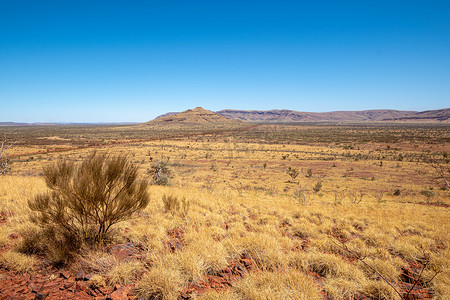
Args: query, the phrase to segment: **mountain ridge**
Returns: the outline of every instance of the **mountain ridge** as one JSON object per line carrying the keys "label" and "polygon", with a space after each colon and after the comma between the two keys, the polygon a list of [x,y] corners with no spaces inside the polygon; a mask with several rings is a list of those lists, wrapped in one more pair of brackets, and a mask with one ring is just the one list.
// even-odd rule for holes
{"label": "mountain ridge", "polygon": [[215,113],[231,118],[253,123],[290,123],[313,122],[402,122],[415,121],[434,122],[448,122],[450,119],[450,109],[431,110],[422,112],[414,111],[405,111],[385,109],[354,111],[337,111],[317,113],[315,112],[303,112],[291,110],[269,110],[265,111],[259,110],[240,110],[225,109]]}

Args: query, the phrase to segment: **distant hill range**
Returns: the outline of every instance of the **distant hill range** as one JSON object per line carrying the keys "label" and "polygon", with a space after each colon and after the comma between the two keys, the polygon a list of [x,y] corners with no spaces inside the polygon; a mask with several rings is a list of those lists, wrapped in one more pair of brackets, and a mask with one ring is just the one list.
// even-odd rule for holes
{"label": "distant hill range", "polygon": [[396,118],[396,120],[403,121],[413,121],[420,122],[425,121],[429,122],[432,121],[443,122],[447,122],[447,124],[450,120],[450,108],[444,108],[446,109],[432,110],[425,111],[419,112],[415,112],[411,114],[401,117]]}
{"label": "distant hill range", "polygon": [[218,114],[232,119],[255,123],[285,123],[308,122],[427,122],[449,123],[450,119],[450,108],[445,109],[433,110],[420,112],[412,111],[384,110],[345,111],[339,111],[318,113],[310,112],[302,112],[290,110],[271,110],[267,111],[245,110],[234,110],[228,109],[215,112]]}
{"label": "distant hill range", "polygon": [[139,124],[135,122],[112,122],[92,123],[75,123],[77,122],[69,123],[62,122],[56,123],[29,123],[9,122],[0,122],[0,126],[30,126],[28,127],[36,126],[34,127],[41,126],[74,126],[95,125],[130,125]]}
{"label": "distant hill range", "polygon": [[218,114],[200,107],[195,108],[187,110],[183,112],[177,113],[168,113],[158,117],[151,121],[144,123],[144,125],[159,126],[225,126],[239,126],[244,123],[240,120],[232,119],[226,116],[220,115]]}

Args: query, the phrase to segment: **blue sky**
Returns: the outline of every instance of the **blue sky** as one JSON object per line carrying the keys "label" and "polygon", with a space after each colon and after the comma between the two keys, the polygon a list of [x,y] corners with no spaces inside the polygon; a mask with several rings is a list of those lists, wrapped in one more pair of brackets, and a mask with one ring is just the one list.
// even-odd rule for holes
{"label": "blue sky", "polygon": [[0,0],[0,121],[33,122],[98,122],[147,121],[168,111],[181,111],[199,106],[212,110],[231,109],[322,111],[375,109],[424,110],[450,107],[450,1],[379,0],[335,1],[219,1],[173,0],[121,1],[44,1]]}

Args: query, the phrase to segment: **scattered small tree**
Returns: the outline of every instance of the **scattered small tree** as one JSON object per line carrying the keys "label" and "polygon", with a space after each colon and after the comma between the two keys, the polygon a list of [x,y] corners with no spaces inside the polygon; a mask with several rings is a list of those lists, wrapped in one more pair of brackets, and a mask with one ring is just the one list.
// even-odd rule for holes
{"label": "scattered small tree", "polygon": [[337,191],[334,191],[334,205],[342,205],[345,197],[345,194]]}
{"label": "scattered small tree", "polygon": [[297,169],[289,167],[286,173],[291,177],[291,183],[294,183],[295,178],[299,175],[299,173]]}
{"label": "scattered small tree", "polygon": [[432,166],[435,172],[433,179],[434,180],[438,182],[438,184],[442,184],[442,188],[445,189],[450,189],[450,166],[447,152],[443,152],[442,156],[439,154],[429,155],[425,160],[425,162]]}
{"label": "scattered small tree", "polygon": [[353,204],[359,204],[362,200],[365,195],[365,193],[361,191],[349,191],[348,194],[348,196],[350,200]]}
{"label": "scattered small tree", "polygon": [[10,169],[8,162],[9,163],[7,155],[8,150],[13,146],[13,143],[8,144],[6,140],[6,138],[5,138],[1,141],[0,148],[0,174],[5,175]]}
{"label": "scattered small tree", "polygon": [[309,168],[307,171],[307,173],[306,177],[312,177],[312,169]]}
{"label": "scattered small tree", "polygon": [[319,179],[315,185],[313,189],[314,192],[318,193],[322,188],[322,181],[319,177]]}
{"label": "scattered small tree", "polygon": [[377,201],[379,203],[385,202],[385,200],[383,200],[384,194],[384,192],[380,191],[381,192],[377,192],[373,194],[374,197]]}
{"label": "scattered small tree", "polygon": [[312,199],[312,197],[308,190],[307,189],[305,185],[305,187],[301,187],[301,186],[296,190],[294,191],[294,195],[297,200],[302,204],[304,205],[309,203]]}
{"label": "scattered small tree", "polygon": [[435,198],[435,193],[433,191],[429,190],[423,190],[419,193],[426,197],[426,203],[428,204],[432,203],[433,198]]}
{"label": "scattered small tree", "polygon": [[50,192],[37,195],[34,199],[29,201],[28,205],[32,212],[31,220],[49,232],[55,230],[60,232],[67,237],[76,238],[81,241],[92,242],[98,245],[102,244],[107,236],[108,232],[113,225],[130,217],[134,213],[146,207],[150,201],[147,192],[148,182],[138,180],[138,170],[136,166],[132,165],[128,156],[113,157],[108,154],[100,154],[93,152],[80,164],[65,160],[61,160],[54,164],[44,168],[44,178]]}
{"label": "scattered small tree", "polygon": [[152,165],[150,169],[148,169],[148,173],[149,173],[152,179],[151,178],[151,183],[155,185],[168,185],[169,183],[169,179],[171,174],[171,170],[167,167],[167,162],[159,161],[158,162]]}

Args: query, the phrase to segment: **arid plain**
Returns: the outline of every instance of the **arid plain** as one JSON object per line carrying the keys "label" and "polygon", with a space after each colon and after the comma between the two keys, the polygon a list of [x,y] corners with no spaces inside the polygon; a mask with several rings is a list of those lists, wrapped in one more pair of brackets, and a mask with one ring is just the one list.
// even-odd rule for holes
{"label": "arid plain", "polygon": [[[425,298],[448,299],[450,283],[449,219],[450,191],[445,187],[449,172],[450,130],[448,124],[389,124],[381,123],[335,124],[317,123],[295,125],[251,124],[242,122],[184,126],[131,125],[113,126],[48,126],[0,127],[0,135],[14,143],[8,152],[10,171],[0,179],[0,298],[17,297],[30,300],[36,297],[86,299],[332,299],[417,299]],[[112,227],[107,241],[96,247],[86,246],[67,257],[64,251],[47,246],[56,242],[39,235],[40,228],[30,220],[30,210],[27,203],[36,195],[47,190],[42,174],[43,168],[62,159],[79,163],[94,151],[112,155],[126,154],[138,169],[140,181],[152,182],[151,168],[161,162],[167,169],[167,185],[150,184],[148,190],[150,201],[146,208]]]}

